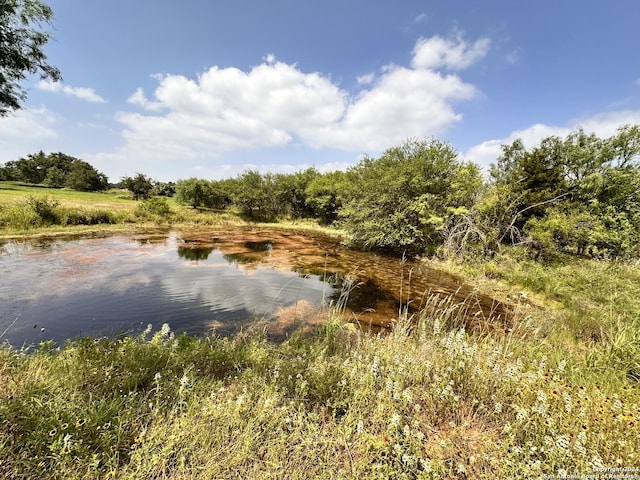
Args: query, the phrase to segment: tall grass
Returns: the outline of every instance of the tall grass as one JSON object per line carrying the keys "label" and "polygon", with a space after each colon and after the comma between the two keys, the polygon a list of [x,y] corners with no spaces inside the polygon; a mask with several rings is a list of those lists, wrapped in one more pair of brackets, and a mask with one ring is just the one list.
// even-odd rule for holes
{"label": "tall grass", "polygon": [[0,352],[0,474],[9,478],[122,478],[126,479],[249,478],[535,478],[542,475],[591,474],[604,467],[631,467],[639,465],[640,439],[637,416],[640,409],[640,387],[614,364],[593,368],[577,353],[560,357],[531,332],[528,321],[515,322],[513,335],[470,334],[455,326],[464,325],[458,309],[434,298],[428,311],[414,318],[402,317],[391,334],[367,335],[327,313],[327,321],[309,338],[296,334],[280,345],[267,342],[260,336],[241,335],[233,339],[174,337],[167,326],[137,338],[72,341],[59,350],[46,343],[31,354],[6,348]]}

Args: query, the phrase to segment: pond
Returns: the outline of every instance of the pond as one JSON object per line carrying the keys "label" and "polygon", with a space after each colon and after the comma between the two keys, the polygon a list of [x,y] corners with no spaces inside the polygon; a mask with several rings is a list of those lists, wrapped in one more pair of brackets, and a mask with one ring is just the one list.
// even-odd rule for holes
{"label": "pond", "polygon": [[139,334],[150,322],[156,330],[166,322],[175,333],[230,335],[254,328],[262,329],[273,339],[280,340],[300,326],[312,327],[326,319],[326,308],[338,306],[345,317],[373,330],[389,327],[402,308],[417,309],[434,295],[450,295],[465,305],[465,314],[471,316],[508,315],[508,308],[489,297],[479,295],[457,278],[424,265],[346,249],[334,238],[316,233],[250,228],[239,228],[219,231],[168,233],[133,236],[109,236],[101,238],[67,238],[9,241],[0,245],[0,339],[18,347],[48,340],[61,344],[67,339],[83,336],[95,337]]}

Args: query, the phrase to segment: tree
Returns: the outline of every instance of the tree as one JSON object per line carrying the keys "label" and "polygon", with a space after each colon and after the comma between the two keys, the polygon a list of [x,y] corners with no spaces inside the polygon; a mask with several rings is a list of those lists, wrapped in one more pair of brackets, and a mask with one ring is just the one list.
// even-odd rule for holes
{"label": "tree", "polygon": [[134,200],[147,199],[151,196],[153,190],[154,184],[153,180],[141,173],[136,173],[135,177],[124,177],[121,182],[123,186],[133,194]]}
{"label": "tree", "polygon": [[344,193],[346,200],[340,214],[342,225],[351,235],[351,241],[355,246],[366,249],[381,250],[397,254],[407,253],[412,254],[433,253],[443,242],[443,229],[449,218],[463,207],[469,207],[469,199],[473,198],[472,192],[461,190],[474,189],[481,181],[479,170],[459,162],[455,151],[448,144],[434,140],[409,140],[400,146],[387,150],[379,159],[365,158],[358,165],[347,172],[347,180],[350,184]]}
{"label": "tree", "polygon": [[10,112],[21,108],[21,102],[26,99],[26,91],[19,83],[27,78],[27,74],[35,74],[39,72],[42,79],[61,80],[61,75],[58,69],[48,64],[43,48],[50,38],[50,33],[41,30],[42,24],[49,24],[53,15],[51,8],[39,0],[1,0],[0,5],[0,117],[5,116]]}
{"label": "tree", "polygon": [[276,177],[271,174],[262,175],[257,170],[247,170],[237,177],[234,182],[232,196],[233,202],[240,210],[241,215],[249,219],[269,221],[273,220],[278,214],[282,213],[278,201],[276,189]]}
{"label": "tree", "polygon": [[341,171],[335,171],[318,175],[311,180],[305,191],[306,201],[308,208],[310,208],[313,216],[325,224],[330,224],[334,222],[338,219],[338,214],[342,206],[343,191],[346,189],[346,174]]}
{"label": "tree", "polygon": [[72,189],[82,191],[99,191],[106,190],[109,184],[106,175],[98,171],[90,164],[81,160],[75,160],[72,165],[71,170],[66,177],[65,186]]}

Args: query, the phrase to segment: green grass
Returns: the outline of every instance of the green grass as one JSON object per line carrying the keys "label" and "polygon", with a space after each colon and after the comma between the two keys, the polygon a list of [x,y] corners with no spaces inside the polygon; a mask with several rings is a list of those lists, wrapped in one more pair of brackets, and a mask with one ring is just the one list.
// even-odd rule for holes
{"label": "green grass", "polygon": [[242,224],[242,220],[232,213],[194,209],[178,205],[173,198],[165,198],[167,210],[159,210],[151,205],[158,199],[153,199],[149,202],[132,200],[129,192],[122,190],[112,190],[105,192],[81,192],[65,189],[56,189],[10,182],[0,182],[0,236],[53,235],[60,233],[85,233],[91,231],[127,231],[171,226],[178,227]]}
{"label": "green grass", "polygon": [[72,207],[95,205],[96,207],[134,209],[137,202],[131,200],[129,192],[115,189],[104,192],[82,192],[69,189],[57,189],[33,185],[29,185],[18,182],[14,182],[0,181],[0,204],[10,204],[17,201],[20,201],[29,196],[49,196],[59,201],[63,206]]}

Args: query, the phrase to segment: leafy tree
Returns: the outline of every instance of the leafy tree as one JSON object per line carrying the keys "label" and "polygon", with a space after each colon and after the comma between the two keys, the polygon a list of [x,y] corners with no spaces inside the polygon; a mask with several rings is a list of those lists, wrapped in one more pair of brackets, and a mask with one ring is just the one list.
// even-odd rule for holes
{"label": "leafy tree", "polygon": [[474,209],[467,225],[485,234],[482,244],[494,252],[503,243],[526,246],[537,258],[550,258],[558,252],[567,252],[598,257],[614,257],[637,256],[640,239],[640,168],[637,161],[640,155],[640,127],[627,125],[619,128],[614,137],[602,139],[579,128],[564,139],[550,136],[528,151],[519,140],[503,147],[503,154],[491,170],[492,183],[488,194]]}
{"label": "leafy tree", "polygon": [[540,145],[530,150],[526,150],[521,140],[516,140],[509,146],[503,146],[503,155],[497,160],[497,165],[492,165],[490,173],[496,185],[508,186],[509,196],[517,213],[516,217],[512,218],[512,225],[521,229],[530,217],[542,217],[550,204],[564,197],[569,191],[569,186],[566,181],[565,172],[565,145],[559,137],[549,137],[542,140]]}
{"label": "leafy tree", "polygon": [[239,175],[234,183],[232,195],[233,202],[240,210],[241,215],[249,219],[270,221],[274,219],[281,211],[277,196],[276,187],[276,177],[271,174],[263,175],[254,170],[249,170]]}
{"label": "leafy tree", "polygon": [[195,178],[183,180],[179,180],[176,185],[176,199],[180,204],[189,205],[194,208],[203,207],[215,209],[223,209],[227,207],[231,204],[230,196],[227,190],[227,182],[223,181],[211,181]]}
{"label": "leafy tree", "polygon": [[[433,253],[443,241],[442,230],[452,213],[450,208],[467,206],[468,199],[473,197],[472,192],[463,192],[456,189],[472,188],[480,179],[479,172],[458,161],[456,152],[448,144],[434,140],[409,140],[400,146],[389,149],[379,159],[365,158],[347,173],[350,188],[345,193],[347,199],[340,213],[342,225],[350,232],[353,245],[361,248],[380,250],[398,254],[405,252],[412,254]],[[477,180],[455,184],[456,177],[464,170],[465,174],[478,176]]]}
{"label": "leafy tree", "polygon": [[39,0],[1,0],[0,5],[0,117],[5,116],[10,112],[21,108],[21,102],[26,99],[26,90],[19,84],[30,74],[40,73],[41,78],[56,81],[61,80],[61,75],[58,69],[48,64],[43,48],[50,38],[50,33],[41,30],[41,26],[50,22],[53,15],[51,8]]}
{"label": "leafy tree", "polygon": [[152,179],[141,173],[136,173],[135,177],[124,177],[121,182],[122,185],[133,194],[134,200],[147,199],[151,196],[154,187],[154,183]]}
{"label": "leafy tree", "polygon": [[173,182],[155,182],[152,189],[152,194],[154,195],[168,197],[173,197],[176,192],[176,184]]}
{"label": "leafy tree", "polygon": [[49,187],[60,188],[64,186],[66,182],[66,177],[65,172],[54,166],[47,169],[47,173],[43,183]]}
{"label": "leafy tree", "polygon": [[275,176],[275,186],[277,193],[278,204],[277,208],[280,213],[285,213],[297,218],[313,216],[313,210],[307,201],[307,188],[310,183],[321,174],[313,167],[291,174],[281,174]]}
{"label": "leafy tree", "polygon": [[318,219],[325,224],[330,224],[334,222],[338,219],[338,214],[342,207],[343,193],[346,189],[346,173],[339,171],[335,171],[316,176],[308,183],[305,193],[307,206],[310,210],[312,216]]}
{"label": "leafy tree", "polygon": [[66,177],[65,186],[72,189],[82,191],[100,191],[105,190],[109,187],[108,178],[104,174],[99,172],[92,166],[89,163],[79,160],[73,162],[70,173]]}

